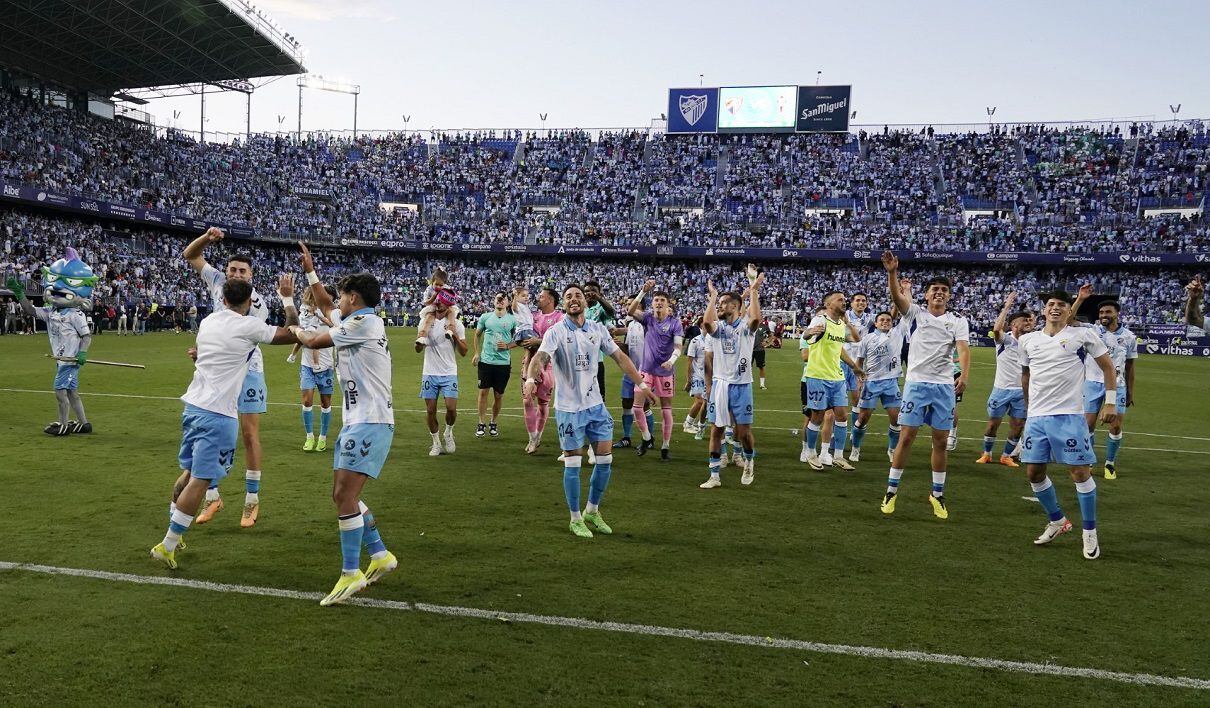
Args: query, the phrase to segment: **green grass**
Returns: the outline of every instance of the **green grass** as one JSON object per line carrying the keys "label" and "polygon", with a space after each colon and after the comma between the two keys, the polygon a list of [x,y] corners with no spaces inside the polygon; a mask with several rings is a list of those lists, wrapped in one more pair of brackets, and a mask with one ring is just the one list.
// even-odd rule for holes
{"label": "green grass", "polygon": [[[742,489],[733,467],[724,472],[723,489],[697,490],[706,475],[705,445],[677,431],[670,465],[620,451],[604,508],[616,535],[583,541],[568,533],[553,429],[540,456],[526,457],[516,373],[499,439],[474,440],[473,396],[463,398],[457,455],[430,460],[418,393],[419,363],[406,330],[393,330],[397,427],[388,467],[365,496],[402,568],[367,593],[367,597],[1210,679],[1203,624],[1210,570],[1201,485],[1210,461],[1207,361],[1143,356],[1116,482],[1099,482],[1102,560],[1083,561],[1076,532],[1041,550],[1030,543],[1045,522],[1020,471],[974,465],[992,373],[990,350],[978,350],[947,491],[952,517],[943,523],[929,515],[927,452],[918,444],[894,518],[877,511],[886,476],[884,419],[876,418],[857,472],[813,472],[799,462],[797,351],[770,351],[770,391],[757,391],[757,483]],[[322,609],[310,602],[6,571],[0,573],[0,704],[291,704],[339,702],[451,704],[879,704],[1205,704],[1210,694],[1199,691],[548,627],[358,607]],[[93,357],[146,363],[146,372],[86,366],[82,392],[149,397],[85,396],[96,434],[52,440],[39,431],[55,414],[45,336],[0,338],[1,379],[0,390],[0,560],[166,576],[145,554],[163,535],[179,437],[180,396],[189,379],[188,335],[160,334],[134,339],[103,336],[92,345]],[[297,367],[284,363],[285,348],[266,348],[271,403],[261,428],[265,454],[261,523],[251,532],[238,528],[242,461],[222,487],[231,505],[210,524],[190,531],[178,578],[326,592],[340,568],[330,489],[330,453],[304,454],[296,401]],[[1073,485],[1055,470],[1063,506],[1076,514]],[[609,401],[616,410],[617,371],[611,368]],[[469,394],[474,380],[467,358],[461,381]]]}

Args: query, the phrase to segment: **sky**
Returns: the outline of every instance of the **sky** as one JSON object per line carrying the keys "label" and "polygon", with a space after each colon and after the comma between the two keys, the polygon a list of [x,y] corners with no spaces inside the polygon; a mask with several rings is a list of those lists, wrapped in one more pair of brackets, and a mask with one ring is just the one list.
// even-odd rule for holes
{"label": "sky", "polygon": [[[1170,119],[1170,105],[1180,104],[1180,118],[1210,118],[1210,1],[1082,2],[1019,0],[1015,3],[919,2],[625,1],[538,0],[418,3],[383,0],[252,0],[305,46],[308,71],[359,85],[358,128],[366,130],[542,127],[555,128],[646,127],[666,109],[668,87],[786,84],[852,84],[853,123],[986,123],[991,105],[997,122],[1103,119]],[[252,131],[294,130],[298,123],[298,90],[293,76],[259,88],[252,98]],[[308,90],[303,99],[302,130],[352,129],[352,96]],[[243,132],[246,119],[243,95],[208,95],[206,131]],[[201,123],[198,98],[157,99],[149,107],[159,123],[196,131]]]}

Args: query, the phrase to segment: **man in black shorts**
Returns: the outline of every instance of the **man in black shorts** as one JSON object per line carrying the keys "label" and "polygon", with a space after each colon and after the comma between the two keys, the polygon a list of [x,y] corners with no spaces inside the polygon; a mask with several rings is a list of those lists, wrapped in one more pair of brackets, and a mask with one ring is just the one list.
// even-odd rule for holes
{"label": "man in black shorts", "polygon": [[772,333],[767,322],[762,322],[754,335],[754,342],[752,356],[753,366],[757,369],[759,376],[759,385],[762,390],[766,389],[766,376],[765,372],[766,356],[765,348],[766,342]]}
{"label": "man in black shorts", "polygon": [[[517,323],[514,315],[510,310],[510,299],[503,291],[494,296],[494,310],[479,317],[476,326],[476,353],[473,360],[478,372],[478,424],[475,435],[481,439],[487,431],[493,438],[499,435],[497,422],[502,406],[503,398],[511,373],[511,351],[516,345],[515,338]],[[490,429],[486,420],[487,395],[490,388],[494,393]]]}

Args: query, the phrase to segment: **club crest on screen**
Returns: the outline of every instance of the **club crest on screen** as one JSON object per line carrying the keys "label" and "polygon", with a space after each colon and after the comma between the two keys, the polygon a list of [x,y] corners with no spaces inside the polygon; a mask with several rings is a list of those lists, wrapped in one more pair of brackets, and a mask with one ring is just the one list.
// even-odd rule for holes
{"label": "club crest on screen", "polygon": [[708,104],[708,95],[685,95],[679,97],[679,106],[681,114],[690,126],[694,126],[702,118],[706,111]]}

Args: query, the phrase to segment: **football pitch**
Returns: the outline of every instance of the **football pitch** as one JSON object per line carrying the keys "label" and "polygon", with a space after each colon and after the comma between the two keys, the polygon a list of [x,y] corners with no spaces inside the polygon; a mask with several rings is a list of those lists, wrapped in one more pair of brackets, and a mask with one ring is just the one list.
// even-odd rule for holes
{"label": "football pitch", "polygon": [[[1078,527],[1046,548],[1031,544],[1046,522],[1020,469],[976,464],[994,369],[991,349],[974,350],[971,387],[959,409],[960,448],[950,455],[947,522],[930,515],[927,440],[918,440],[893,518],[878,511],[887,475],[885,416],[875,415],[856,472],[811,470],[799,461],[798,351],[769,350],[769,390],[756,391],[757,480],[742,488],[735,466],[724,469],[722,489],[698,490],[707,475],[706,445],[679,431],[688,397],[678,392],[671,464],[618,449],[602,509],[615,534],[586,540],[569,533],[553,424],[538,455],[525,456],[517,355],[498,438],[475,439],[475,380],[469,356],[463,359],[456,454],[430,459],[411,330],[391,329],[397,430],[387,467],[364,495],[401,567],[346,606],[320,609],[318,601],[339,575],[340,552],[330,490],[332,453],[305,453],[298,404],[298,366],[284,362],[289,347],[264,347],[271,406],[261,425],[264,456],[260,522],[241,530],[242,448],[222,489],[228,506],[211,523],[191,529],[175,573],[147,557],[164,534],[179,442],[181,396],[191,376],[188,333],[94,338],[91,357],[147,364],[146,371],[86,366],[80,382],[94,434],[51,439],[40,431],[56,411],[46,337],[0,337],[0,704],[220,705],[384,704],[793,705],[1205,705],[1210,702],[1210,642],[1205,634],[1210,577],[1205,485],[1210,464],[1210,361],[1142,355],[1116,481],[1098,480],[1101,560],[1082,559],[1074,487],[1062,468],[1051,469],[1061,502]],[[619,371],[609,362],[607,402],[616,418]],[[340,425],[336,400],[331,441]]]}

